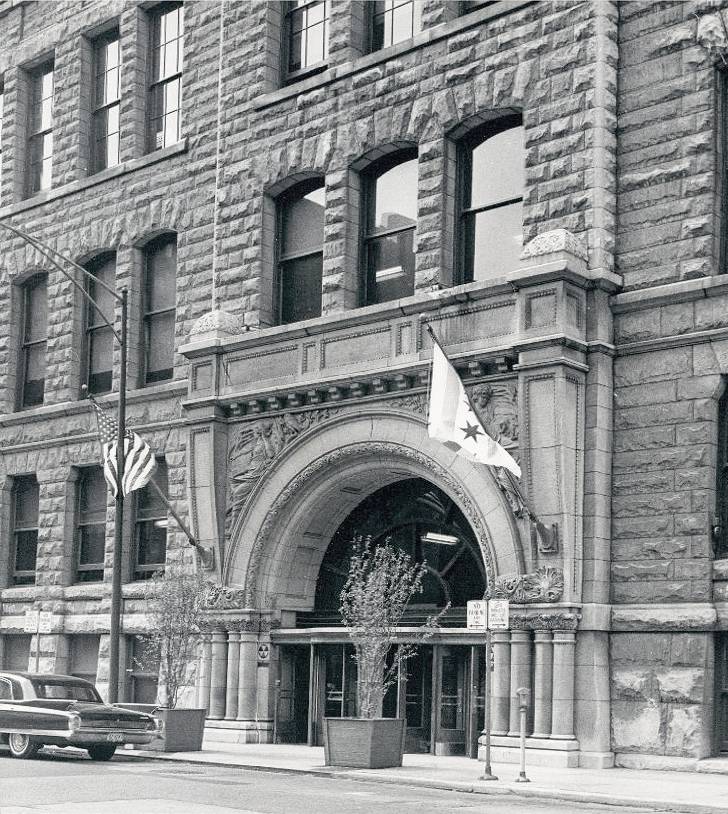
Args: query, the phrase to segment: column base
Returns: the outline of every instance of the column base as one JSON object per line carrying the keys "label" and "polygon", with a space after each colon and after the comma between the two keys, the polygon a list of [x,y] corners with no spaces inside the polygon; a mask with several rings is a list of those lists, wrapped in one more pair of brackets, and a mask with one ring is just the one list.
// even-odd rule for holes
{"label": "column base", "polygon": [[[565,768],[575,768],[579,766],[579,743],[575,740],[555,740],[548,738],[531,738],[526,738],[526,765]],[[517,764],[520,760],[520,738],[508,736],[491,737],[491,759],[493,763],[510,763]],[[484,760],[484,738],[479,741],[478,760]]]}
{"label": "column base", "polygon": [[249,744],[266,744],[272,742],[272,721],[268,720],[213,720],[207,719],[205,729],[205,742],[211,742]]}
{"label": "column base", "polygon": [[579,754],[579,767],[584,768],[589,768],[602,769],[613,768],[615,764],[615,756],[613,752],[597,752],[581,751]]}

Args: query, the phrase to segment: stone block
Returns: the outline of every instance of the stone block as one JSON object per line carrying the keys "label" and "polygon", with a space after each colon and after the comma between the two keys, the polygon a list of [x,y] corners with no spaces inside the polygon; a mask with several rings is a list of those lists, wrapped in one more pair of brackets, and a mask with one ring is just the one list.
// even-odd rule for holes
{"label": "stone block", "polygon": [[612,748],[616,751],[649,752],[659,753],[664,752],[664,725],[660,708],[651,702],[639,701],[613,701],[612,706]]}
{"label": "stone block", "polygon": [[665,753],[669,755],[690,756],[700,756],[703,723],[701,706],[695,705],[675,706],[671,704],[667,711],[665,742]]}
{"label": "stone block", "polygon": [[679,374],[685,374],[692,371],[692,349],[683,347],[662,351],[658,351],[620,358],[615,361],[615,386],[618,387],[641,384],[666,379],[673,379]]}
{"label": "stone block", "polygon": [[669,633],[647,633],[633,632],[628,634],[613,633],[610,638],[610,655],[614,664],[643,664],[652,662],[656,664],[664,663],[665,654],[669,652],[671,640]]}

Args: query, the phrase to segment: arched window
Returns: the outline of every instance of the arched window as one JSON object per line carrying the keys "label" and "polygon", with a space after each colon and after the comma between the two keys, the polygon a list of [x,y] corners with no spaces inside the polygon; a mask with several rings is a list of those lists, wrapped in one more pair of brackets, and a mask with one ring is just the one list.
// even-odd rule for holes
{"label": "arched window", "polygon": [[465,607],[468,600],[482,598],[485,591],[485,571],[478,543],[468,522],[460,510],[444,492],[424,479],[414,478],[403,480],[378,490],[362,501],[342,524],[334,535],[322,562],[317,582],[315,612],[338,612],[341,591],[345,582],[354,537],[371,535],[375,545],[388,541],[393,546],[404,550],[417,562],[426,562],[426,571],[422,593],[412,599],[413,610],[418,605],[442,607],[449,602],[453,609]]}
{"label": "arched window", "polygon": [[325,193],[322,179],[313,179],[295,186],[278,198],[278,317],[281,325],[321,316],[321,302],[323,255]]}
{"label": "arched window", "polygon": [[489,123],[470,134],[460,145],[459,258],[460,282],[486,280],[503,275],[517,268],[523,240],[522,214],[525,173],[524,133],[520,116],[513,116],[495,123]]}
{"label": "arched window", "polygon": [[113,347],[114,338],[111,327],[106,324],[100,313],[109,321],[113,321],[116,303],[113,294],[103,286],[115,289],[116,256],[112,253],[105,253],[85,265],[86,269],[92,274],[94,279],[86,278],[86,291],[98,307],[85,299],[84,348],[85,366],[83,380],[91,394],[99,394],[109,392],[112,386]]}
{"label": "arched window", "polygon": [[381,303],[412,295],[414,291],[414,279],[415,263],[414,240],[417,218],[417,189],[418,167],[416,150],[402,151],[377,163],[365,174],[364,239],[363,243],[364,279],[364,304]]}
{"label": "arched window", "polygon": [[45,274],[39,274],[27,281],[22,288],[22,316],[20,385],[18,393],[18,407],[25,408],[43,404],[44,399],[46,367],[47,331],[47,278]]}
{"label": "arched window", "polygon": [[177,243],[176,234],[165,234],[147,244],[144,250],[143,313],[144,349],[144,384],[150,384],[171,379],[173,375],[176,293]]}

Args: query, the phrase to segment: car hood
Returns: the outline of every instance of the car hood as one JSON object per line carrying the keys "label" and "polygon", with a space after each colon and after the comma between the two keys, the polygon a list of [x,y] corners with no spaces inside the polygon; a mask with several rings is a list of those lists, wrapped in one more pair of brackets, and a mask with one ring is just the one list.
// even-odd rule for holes
{"label": "car hood", "polygon": [[152,716],[142,713],[106,704],[62,699],[34,699],[24,703],[29,706],[47,708],[77,713],[85,719],[111,719],[121,723],[125,721],[154,720]]}

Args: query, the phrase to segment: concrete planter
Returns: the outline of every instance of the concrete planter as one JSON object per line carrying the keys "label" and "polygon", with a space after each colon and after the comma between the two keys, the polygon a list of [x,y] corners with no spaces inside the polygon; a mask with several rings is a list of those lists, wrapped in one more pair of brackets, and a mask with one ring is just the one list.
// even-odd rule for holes
{"label": "concrete planter", "polygon": [[388,718],[365,719],[359,718],[323,718],[324,731],[325,765],[361,768],[387,768],[401,766],[405,739],[405,720]]}
{"label": "concrete planter", "polygon": [[159,708],[154,715],[164,721],[164,733],[162,738],[152,742],[148,748],[158,751],[173,752],[201,751],[207,710],[203,708],[195,709],[173,709]]}

